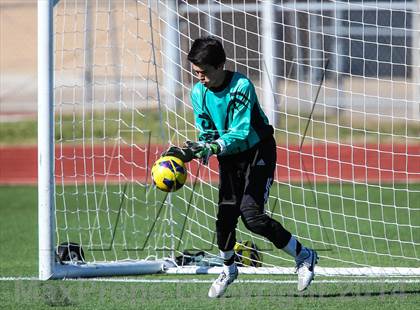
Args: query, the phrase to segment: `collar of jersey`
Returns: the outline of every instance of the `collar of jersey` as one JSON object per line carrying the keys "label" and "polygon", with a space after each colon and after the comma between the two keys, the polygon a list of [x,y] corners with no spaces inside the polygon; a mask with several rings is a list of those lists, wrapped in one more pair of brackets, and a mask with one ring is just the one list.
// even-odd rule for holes
{"label": "collar of jersey", "polygon": [[226,73],[225,78],[223,82],[219,87],[215,88],[209,88],[209,90],[215,93],[217,92],[221,92],[221,91],[225,90],[230,83],[233,77],[234,73],[235,72],[229,71],[227,69]]}

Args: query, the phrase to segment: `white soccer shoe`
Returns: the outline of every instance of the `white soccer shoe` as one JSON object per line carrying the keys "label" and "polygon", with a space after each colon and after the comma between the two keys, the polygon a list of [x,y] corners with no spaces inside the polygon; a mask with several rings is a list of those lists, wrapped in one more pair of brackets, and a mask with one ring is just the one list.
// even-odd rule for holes
{"label": "white soccer shoe", "polygon": [[311,283],[314,277],[314,272],[315,266],[318,260],[318,256],[315,250],[305,248],[305,253],[301,253],[296,259],[296,270],[298,274],[298,291],[304,291]]}
{"label": "white soccer shoe", "polygon": [[228,286],[237,278],[238,274],[238,269],[235,264],[235,266],[234,271],[229,273],[225,273],[224,269],[221,274],[219,276],[212,284],[208,293],[208,297],[213,298],[217,298],[222,296],[225,292]]}

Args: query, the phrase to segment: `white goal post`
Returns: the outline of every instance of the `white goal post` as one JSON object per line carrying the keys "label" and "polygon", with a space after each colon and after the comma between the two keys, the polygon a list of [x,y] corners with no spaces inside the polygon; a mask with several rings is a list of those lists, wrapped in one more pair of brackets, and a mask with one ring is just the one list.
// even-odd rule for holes
{"label": "white goal post", "polygon": [[[218,192],[218,171],[215,157],[205,167],[194,161],[188,165],[188,181],[181,190],[167,195],[157,190],[150,180],[151,165],[168,145],[182,145],[183,141],[197,139],[189,93],[196,81],[186,57],[193,39],[210,34],[221,40],[227,52],[226,69],[242,72],[254,82],[261,104],[274,127],[277,144],[277,168],[266,209],[268,214],[280,222],[304,244],[316,249],[320,257],[317,274],[333,276],[420,276],[420,1],[367,1],[193,0],[38,0],[38,177],[39,279],[145,274],[164,272],[173,274],[220,273],[215,233]],[[257,266],[248,266],[245,259],[239,272],[253,274],[293,274],[294,261],[263,238],[249,232],[240,222],[237,229],[237,240],[258,247]],[[252,249],[243,247],[244,258]],[[68,253],[60,254],[59,246]],[[77,250],[69,251],[72,243]]]}

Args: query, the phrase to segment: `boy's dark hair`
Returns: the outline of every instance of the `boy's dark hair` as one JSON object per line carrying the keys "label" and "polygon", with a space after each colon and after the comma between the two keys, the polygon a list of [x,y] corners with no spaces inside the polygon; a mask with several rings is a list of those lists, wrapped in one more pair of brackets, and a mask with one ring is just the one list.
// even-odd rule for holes
{"label": "boy's dark hair", "polygon": [[211,65],[217,67],[222,64],[226,62],[226,55],[223,47],[220,41],[210,36],[206,37],[197,38],[193,43],[188,55],[188,60],[195,65],[199,66],[202,65]]}

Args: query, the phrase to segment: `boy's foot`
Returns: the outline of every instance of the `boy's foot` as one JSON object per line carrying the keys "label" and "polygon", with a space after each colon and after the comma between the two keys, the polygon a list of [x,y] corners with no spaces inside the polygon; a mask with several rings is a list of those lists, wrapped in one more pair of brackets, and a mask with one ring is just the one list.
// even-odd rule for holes
{"label": "boy's foot", "polygon": [[318,260],[317,252],[311,249],[305,248],[301,252],[296,259],[296,270],[298,274],[298,291],[302,291],[306,289],[311,283],[314,277],[314,269],[316,264]]}
{"label": "boy's foot", "polygon": [[219,276],[213,283],[208,293],[208,297],[213,298],[217,298],[222,296],[225,292],[228,286],[237,278],[238,274],[238,270],[235,263],[235,266],[233,272],[226,272],[224,269],[222,272]]}

